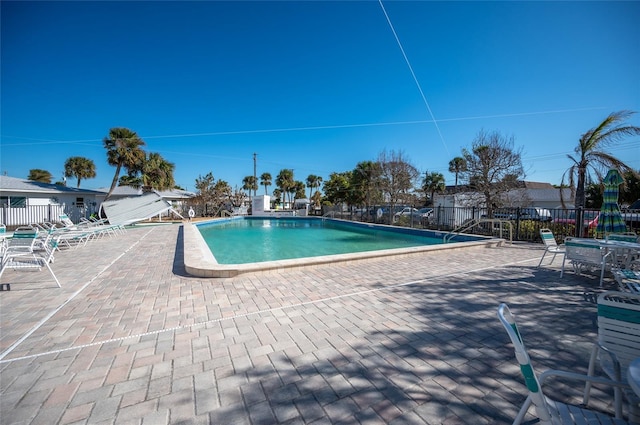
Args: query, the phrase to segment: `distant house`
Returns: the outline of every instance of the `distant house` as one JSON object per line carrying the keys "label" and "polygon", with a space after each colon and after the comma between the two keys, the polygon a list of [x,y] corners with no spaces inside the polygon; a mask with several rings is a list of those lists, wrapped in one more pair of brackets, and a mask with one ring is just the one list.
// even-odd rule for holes
{"label": "distant house", "polygon": [[[435,212],[433,220],[439,225],[444,225],[455,228],[472,219],[479,219],[485,212],[486,204],[484,195],[466,186],[448,186],[443,194],[434,194],[434,206]],[[520,181],[517,188],[503,195],[501,207],[537,207],[549,209],[563,208],[560,196],[560,190],[547,183]],[[574,203],[570,189],[564,188],[563,193],[566,208],[573,208]]]}
{"label": "distant house", "polygon": [[[502,200],[504,207],[538,207],[550,209],[562,208],[560,189],[555,187],[549,183],[538,182],[518,181],[518,188],[512,190],[505,194]],[[456,187],[452,186],[447,186],[444,194],[435,194],[434,205],[443,204],[450,206],[479,207],[484,208],[484,197],[479,193],[474,191],[465,185]],[[574,208],[574,201],[570,188],[562,188],[562,194],[566,208]]]}
{"label": "distant house", "polygon": [[[0,223],[8,226],[16,226],[47,222],[58,222],[60,214],[66,214],[72,221],[77,222],[82,218],[88,218],[92,213],[97,213],[108,192],[108,188],[93,190],[44,183],[6,176],[0,176]],[[174,189],[157,193],[172,204],[175,210],[181,213],[185,201],[195,196],[192,192]],[[111,199],[138,196],[142,195],[142,189],[125,186],[119,186],[114,189]]]}
{"label": "distant house", "polygon": [[0,222],[8,226],[26,225],[31,223],[58,222],[60,214],[66,214],[76,223],[81,217],[88,217],[99,208],[101,192],[98,191],[44,183],[6,176],[0,176]]}

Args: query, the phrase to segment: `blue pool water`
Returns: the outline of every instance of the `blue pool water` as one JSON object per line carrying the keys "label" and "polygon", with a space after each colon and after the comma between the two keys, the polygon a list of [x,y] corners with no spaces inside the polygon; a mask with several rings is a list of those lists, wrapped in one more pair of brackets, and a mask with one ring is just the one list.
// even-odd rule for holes
{"label": "blue pool water", "polygon": [[246,219],[223,220],[197,225],[199,230],[219,264],[241,264],[339,254],[439,244],[442,244],[442,236],[435,233],[418,234],[419,232],[401,228],[386,230],[380,227],[359,225],[315,218],[244,218]]}

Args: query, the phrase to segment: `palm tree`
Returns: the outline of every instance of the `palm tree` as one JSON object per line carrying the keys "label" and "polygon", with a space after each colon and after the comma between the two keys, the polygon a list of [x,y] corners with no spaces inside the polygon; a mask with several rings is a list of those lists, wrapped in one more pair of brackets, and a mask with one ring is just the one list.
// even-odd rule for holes
{"label": "palm tree", "polygon": [[295,181],[293,186],[291,187],[290,191],[294,197],[294,200],[299,199],[304,199],[306,195],[305,190],[305,183],[301,181]]}
{"label": "palm tree", "polygon": [[309,199],[311,199],[313,194],[312,192],[314,188],[315,188],[319,187],[322,181],[322,177],[315,175],[312,174],[307,177],[306,182],[306,187],[310,188],[309,197]]}
{"label": "palm tree", "polygon": [[430,201],[433,206],[434,195],[436,191],[444,192],[445,188],[445,180],[444,176],[440,173],[434,172],[429,173],[425,173],[425,177],[423,181],[423,190],[430,194]]}
{"label": "palm tree", "polygon": [[256,177],[252,176],[247,176],[243,178],[243,183],[242,190],[246,190],[250,193],[249,194],[253,191],[257,190],[258,186],[258,183]]}
{"label": "palm tree", "polygon": [[75,156],[67,159],[64,166],[64,177],[77,177],[77,188],[80,188],[81,179],[94,178],[96,177],[96,169],[94,161],[90,159],[83,157]]}
{"label": "palm tree", "polygon": [[118,181],[118,186],[128,186],[136,188],[138,188],[144,185],[141,177],[137,175],[133,174],[126,174],[122,176],[121,176]]}
{"label": "palm tree", "polygon": [[145,152],[140,148],[146,144],[135,132],[125,128],[113,128],[109,130],[109,135],[103,139],[104,146],[107,150],[107,162],[111,165],[116,167],[116,169],[112,183],[108,193],[105,199],[109,198],[117,184],[120,172],[122,167],[129,168],[136,168],[145,161]]}
{"label": "palm tree", "polygon": [[449,162],[449,166],[448,171],[455,174],[455,190],[457,193],[458,177],[459,173],[467,171],[467,164],[466,160],[462,157],[455,157]]}
{"label": "palm tree", "polygon": [[[282,169],[276,178],[276,186],[281,189],[282,194],[283,198],[283,204],[284,202],[284,197],[287,193],[291,195],[291,189],[294,185],[294,175],[292,169]],[[291,197],[289,195],[289,201],[291,201]],[[295,192],[295,188],[293,191]]]}
{"label": "palm tree", "polygon": [[357,164],[351,175],[351,186],[355,189],[353,192],[356,204],[364,204],[367,209],[374,203],[381,201],[380,180],[382,170],[379,162],[369,161],[362,161]]}
{"label": "palm tree", "polygon": [[31,169],[27,178],[27,179],[31,181],[35,181],[43,183],[51,183],[52,178],[52,174],[49,171],[41,169]]}
{"label": "palm tree", "polygon": [[272,183],[272,177],[270,173],[266,172],[261,174],[260,179],[260,185],[263,185],[265,188],[265,195],[267,195],[267,187],[271,185]]}
{"label": "palm tree", "polygon": [[174,164],[167,161],[158,153],[149,153],[142,167],[142,177],[143,185],[160,191],[175,188],[175,180],[173,174],[175,168]]}
{"label": "palm tree", "polygon": [[276,188],[273,192],[274,199],[273,201],[275,205],[278,205],[283,201],[282,196],[282,192],[280,189]]}
{"label": "palm tree", "polygon": [[[565,185],[565,178],[568,178],[568,183],[571,188],[572,194],[575,194],[575,208],[585,208],[585,190],[587,179],[591,178],[589,170],[593,170],[598,178],[598,181],[602,181],[603,173],[614,167],[622,174],[629,172],[636,174],[635,170],[602,149],[629,136],[640,135],[640,127],[625,124],[624,122],[636,112],[629,111],[620,111],[612,113],[596,127],[589,130],[581,136],[578,146],[574,150],[577,156],[567,155],[573,164],[562,176],[561,187]],[[564,204],[561,189],[560,193],[562,203]]]}

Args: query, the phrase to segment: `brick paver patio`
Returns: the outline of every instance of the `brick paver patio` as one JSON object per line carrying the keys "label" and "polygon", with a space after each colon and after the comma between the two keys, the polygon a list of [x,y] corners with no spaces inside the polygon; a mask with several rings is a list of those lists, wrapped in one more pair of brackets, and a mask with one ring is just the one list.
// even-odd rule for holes
{"label": "brick paver patio", "polygon": [[[595,334],[595,306],[584,301],[582,292],[596,287],[598,279],[570,274],[559,280],[559,261],[552,267],[536,269],[543,245],[520,244],[432,253],[216,279],[188,277],[183,268],[182,226],[138,226],[119,237],[96,240],[81,248],[58,253],[52,266],[63,287],[59,290],[46,271],[31,273],[6,272],[1,282],[12,282],[11,292],[0,292],[0,390],[1,424],[394,424],[510,424],[526,394],[508,339],[496,316],[498,303],[505,300],[516,314],[535,366],[541,371],[550,367],[584,371]],[[607,410],[608,404],[596,401],[595,406]]]}

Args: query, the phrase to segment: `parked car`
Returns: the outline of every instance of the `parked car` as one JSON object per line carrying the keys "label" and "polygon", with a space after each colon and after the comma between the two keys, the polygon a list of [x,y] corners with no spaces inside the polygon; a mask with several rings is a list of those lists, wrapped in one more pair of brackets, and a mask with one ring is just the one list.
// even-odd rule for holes
{"label": "parked car", "polygon": [[394,222],[402,217],[406,217],[410,218],[412,222],[416,222],[425,223],[430,216],[434,213],[432,208],[424,208],[418,209],[409,207],[405,207],[400,211],[394,214]]}
{"label": "parked car", "polygon": [[515,220],[519,218],[521,220],[550,221],[553,219],[551,213],[548,209],[537,207],[526,207],[518,209],[514,208],[497,210],[494,214],[494,218],[505,220]]}
{"label": "parked car", "polygon": [[622,213],[622,218],[625,223],[632,228],[637,228],[640,223],[640,198],[634,202],[627,208],[622,210],[621,215]]}
{"label": "parked car", "polygon": [[520,213],[520,219],[525,219],[539,221],[552,221],[552,217],[551,213],[548,209],[537,207],[527,207],[525,208],[521,208]]}
{"label": "parked car", "polygon": [[[595,229],[598,223],[599,211],[585,210],[583,213],[583,220],[585,232],[586,233],[591,229]],[[576,225],[576,211],[571,211],[565,216],[561,216],[553,220],[554,223]]]}
{"label": "parked car", "polygon": [[433,213],[433,208],[422,208],[418,210],[418,214],[423,218],[430,217]]}

